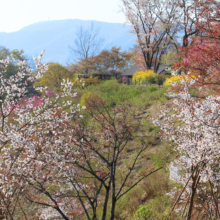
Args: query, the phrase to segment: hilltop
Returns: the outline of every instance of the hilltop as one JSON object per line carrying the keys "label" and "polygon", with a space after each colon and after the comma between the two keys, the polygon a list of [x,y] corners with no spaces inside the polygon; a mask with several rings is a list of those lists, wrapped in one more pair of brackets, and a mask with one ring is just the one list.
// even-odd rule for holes
{"label": "hilltop", "polygon": [[69,56],[69,46],[73,46],[74,44],[76,28],[81,25],[85,28],[89,28],[93,22],[95,28],[100,28],[100,36],[106,39],[106,49],[108,49],[112,46],[120,46],[122,50],[126,50],[130,48],[134,45],[136,37],[128,32],[132,29],[129,25],[125,25],[118,23],[112,23],[97,21],[87,20],[69,19],[67,20],[59,20],[39,22],[25,27],[15,32],[10,33],[0,32],[0,45],[4,46],[10,50],[17,49],[23,49],[28,56],[38,56],[42,50],[46,50],[46,54],[44,58],[44,62],[58,62],[64,65],[67,63]]}

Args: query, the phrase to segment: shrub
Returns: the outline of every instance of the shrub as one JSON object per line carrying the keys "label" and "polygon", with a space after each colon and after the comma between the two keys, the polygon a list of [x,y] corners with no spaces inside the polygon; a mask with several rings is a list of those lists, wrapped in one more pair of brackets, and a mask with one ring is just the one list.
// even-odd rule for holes
{"label": "shrub", "polygon": [[138,210],[136,211],[135,216],[136,217],[141,220],[144,220],[149,219],[150,215],[151,216],[153,212],[153,210],[146,206],[142,205],[140,205]]}
{"label": "shrub", "polygon": [[145,82],[149,82],[151,84],[157,83],[158,79],[158,74],[154,73],[154,71],[149,69],[148,70],[137,72],[133,75],[132,81],[135,82],[141,83]]}
{"label": "shrub", "polygon": [[142,205],[141,204],[135,214],[135,217],[140,220],[153,220],[155,219],[160,220],[164,220],[166,215],[169,213],[167,213],[171,204],[170,198],[168,196],[164,195],[163,196],[157,197],[149,202],[146,206]]}

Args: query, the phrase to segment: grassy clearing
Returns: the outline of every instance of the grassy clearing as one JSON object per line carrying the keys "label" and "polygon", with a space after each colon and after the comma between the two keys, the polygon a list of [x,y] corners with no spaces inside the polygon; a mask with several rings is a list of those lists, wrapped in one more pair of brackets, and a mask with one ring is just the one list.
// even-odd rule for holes
{"label": "grassy clearing", "polygon": [[164,93],[167,89],[167,87],[160,88],[156,85],[152,85],[147,87],[143,86],[132,86],[124,84],[120,84],[115,80],[107,80],[109,81],[102,82],[99,84],[95,86],[90,86],[86,88],[84,89],[86,90],[78,90],[80,97],[86,94],[88,94],[87,99],[91,93],[93,97],[99,97],[103,99],[108,101],[112,107],[121,103],[122,102],[129,102],[134,106],[138,108],[146,108],[146,107],[151,105],[156,102],[163,103],[167,102],[167,98],[164,94]]}

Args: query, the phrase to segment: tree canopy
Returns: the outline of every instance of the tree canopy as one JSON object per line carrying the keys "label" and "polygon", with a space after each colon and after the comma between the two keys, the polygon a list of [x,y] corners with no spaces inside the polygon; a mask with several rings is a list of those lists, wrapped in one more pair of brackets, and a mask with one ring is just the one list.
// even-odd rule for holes
{"label": "tree canopy", "polygon": [[73,80],[74,76],[74,74],[66,68],[60,64],[58,63],[51,63],[48,65],[48,69],[43,75],[43,77],[38,80],[39,81],[35,83],[35,86],[46,86],[49,90],[58,91],[60,90],[62,80],[64,79],[67,80],[68,78]]}
{"label": "tree canopy", "polygon": [[131,52],[121,51],[121,47],[112,47],[111,50],[103,50],[99,55],[92,57],[84,59],[83,59],[75,65],[74,64],[71,68],[76,70],[79,73],[84,74],[88,73],[93,74],[102,74],[119,73],[124,71],[128,68],[133,65],[134,61],[134,54]]}

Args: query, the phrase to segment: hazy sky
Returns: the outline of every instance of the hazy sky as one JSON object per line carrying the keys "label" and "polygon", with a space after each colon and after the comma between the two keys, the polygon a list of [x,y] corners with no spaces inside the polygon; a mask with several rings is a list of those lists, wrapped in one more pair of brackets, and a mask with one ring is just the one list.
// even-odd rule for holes
{"label": "hazy sky", "polygon": [[0,26],[0,32],[11,32],[16,31],[20,29],[25,26],[41,21],[54,20],[71,19],[94,20],[102,21],[119,23],[123,23],[125,20],[123,13],[119,13],[120,9],[121,1],[119,0],[5,0],[1,1]]}

